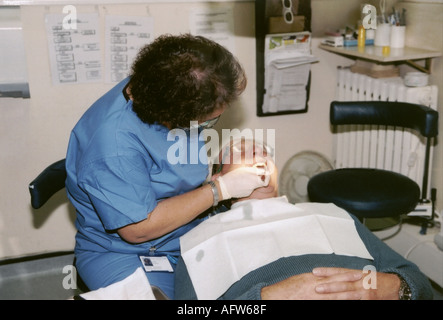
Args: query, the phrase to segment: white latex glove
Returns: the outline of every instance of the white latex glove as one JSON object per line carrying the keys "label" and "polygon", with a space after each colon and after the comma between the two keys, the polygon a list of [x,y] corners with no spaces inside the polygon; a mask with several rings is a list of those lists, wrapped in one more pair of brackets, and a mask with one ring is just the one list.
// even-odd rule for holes
{"label": "white latex glove", "polygon": [[267,186],[269,184],[270,176],[269,171],[268,173],[265,166],[256,166],[252,167],[244,167],[238,168],[221,176],[217,178],[221,191],[223,200],[234,198],[240,198],[249,196],[256,188],[261,187]]}

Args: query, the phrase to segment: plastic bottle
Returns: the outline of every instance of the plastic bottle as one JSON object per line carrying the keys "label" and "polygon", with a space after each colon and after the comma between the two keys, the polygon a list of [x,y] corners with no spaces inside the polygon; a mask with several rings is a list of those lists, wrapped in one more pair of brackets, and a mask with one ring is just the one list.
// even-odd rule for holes
{"label": "plastic bottle", "polygon": [[358,37],[357,42],[358,48],[362,49],[363,48],[365,47],[365,43],[366,39],[365,30],[363,26],[361,25],[360,24],[358,31]]}

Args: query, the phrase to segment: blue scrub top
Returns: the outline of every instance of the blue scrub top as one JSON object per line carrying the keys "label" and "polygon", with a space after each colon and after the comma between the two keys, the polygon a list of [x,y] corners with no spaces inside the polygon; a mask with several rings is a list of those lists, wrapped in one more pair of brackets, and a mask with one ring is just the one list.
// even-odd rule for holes
{"label": "blue scrub top", "polygon": [[[77,212],[76,226],[78,230],[76,237],[76,250],[101,253],[109,252],[147,254],[150,250],[153,255],[179,254],[179,237],[202,221],[198,219],[157,239],[139,244],[131,244],[125,241],[117,234],[116,229],[144,220],[160,200],[190,191],[202,185],[208,174],[207,158],[203,141],[199,141],[198,136],[187,133],[184,140],[178,137],[168,140],[169,131],[165,126],[157,124],[151,125],[142,122],[132,110],[132,101],[124,96],[123,91],[129,80],[125,79],[102,97],[89,108],[79,121],[71,133],[66,160],[67,177],[66,186],[69,199],[75,207]],[[170,156],[181,152],[182,163],[168,162],[168,151]],[[195,151],[198,144],[199,157],[192,156],[190,151]]]}

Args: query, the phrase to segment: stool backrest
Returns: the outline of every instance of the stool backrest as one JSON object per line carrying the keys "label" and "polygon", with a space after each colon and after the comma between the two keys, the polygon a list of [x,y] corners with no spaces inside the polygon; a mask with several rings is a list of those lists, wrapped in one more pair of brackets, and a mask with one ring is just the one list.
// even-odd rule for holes
{"label": "stool backrest", "polygon": [[[431,140],[438,135],[438,112],[426,106],[411,103],[384,101],[333,101],[330,106],[330,121],[332,125],[339,125],[337,131],[338,135],[336,155],[336,167],[369,167],[394,171],[405,175],[416,181],[421,186],[423,199],[427,198],[429,168],[430,164]],[[422,153],[420,138],[411,134],[411,128],[426,139]],[[352,135],[352,131],[360,132]]]}
{"label": "stool backrest", "polygon": [[365,124],[398,126],[410,128],[417,130],[425,137],[436,137],[438,133],[438,112],[426,106],[416,104],[400,102],[364,101],[346,101],[346,102],[332,101],[330,111],[330,121],[332,125],[345,124]]}
{"label": "stool backrest", "polygon": [[67,175],[65,165],[65,158],[52,164],[43,170],[29,185],[29,189],[31,197],[31,204],[34,209],[38,209],[44,205],[54,194],[65,187],[65,181]]}

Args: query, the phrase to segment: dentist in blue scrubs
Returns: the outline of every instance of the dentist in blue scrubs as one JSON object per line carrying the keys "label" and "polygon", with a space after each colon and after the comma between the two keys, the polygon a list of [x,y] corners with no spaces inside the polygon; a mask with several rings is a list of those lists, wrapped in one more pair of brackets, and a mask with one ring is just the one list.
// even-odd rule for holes
{"label": "dentist in blue scrubs", "polygon": [[[90,290],[95,290],[124,279],[142,266],[139,256],[166,256],[174,268],[176,259],[180,254],[179,237],[200,223],[204,212],[221,200],[249,195],[256,188],[267,184],[270,179],[263,178],[263,173],[240,170],[208,184],[204,183],[209,173],[205,149],[204,142],[195,135],[190,134],[192,124],[198,123],[198,132],[213,125],[230,104],[243,92],[246,85],[244,70],[230,52],[218,44],[203,37],[197,37],[186,34],[178,36],[164,35],[142,49],[133,64],[131,75],[100,98],[86,111],[72,131],[66,157],[67,178],[66,185],[68,196],[76,210],[76,226],[77,230],[75,251],[77,272]],[[172,272],[146,272],[150,284],[159,287],[169,298],[174,299],[174,276]],[[171,150],[182,151],[181,161],[171,161]],[[169,134],[178,128],[185,133],[185,139]],[[199,156],[192,155],[196,150],[197,145]]]}

